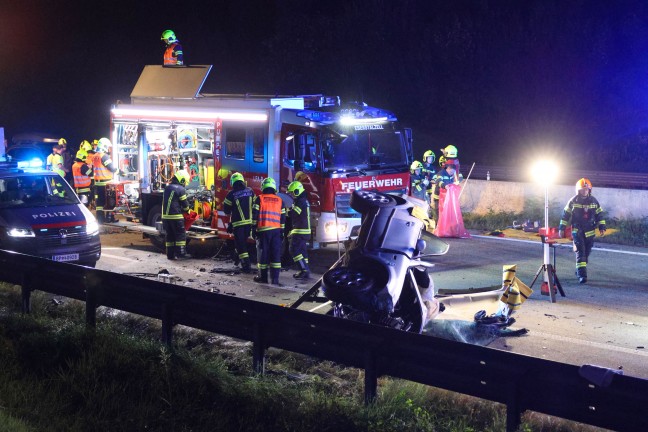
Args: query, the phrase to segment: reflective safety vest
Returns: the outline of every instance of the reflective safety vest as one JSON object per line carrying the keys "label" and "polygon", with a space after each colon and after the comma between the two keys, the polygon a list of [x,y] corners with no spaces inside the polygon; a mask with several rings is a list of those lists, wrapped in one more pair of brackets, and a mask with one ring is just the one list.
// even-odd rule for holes
{"label": "reflective safety vest", "polygon": [[164,53],[163,60],[165,65],[183,65],[182,53],[183,54],[181,46],[177,43],[173,43],[167,47]]}
{"label": "reflective safety vest", "polygon": [[94,174],[94,178],[96,182],[106,182],[112,180],[114,174],[105,166],[111,163],[111,161],[109,158],[104,163],[103,159],[104,153],[102,152],[96,152],[93,159]]}
{"label": "reflective safety vest", "polygon": [[258,231],[262,231],[272,229],[282,228],[281,219],[282,213],[286,213],[282,205],[282,198],[274,194],[260,194],[258,198],[259,214],[257,224]]}
{"label": "reflective safety vest", "polygon": [[92,168],[87,166],[83,161],[77,161],[72,165],[72,169],[74,185],[78,192],[90,192],[91,179],[90,174],[92,174]]}

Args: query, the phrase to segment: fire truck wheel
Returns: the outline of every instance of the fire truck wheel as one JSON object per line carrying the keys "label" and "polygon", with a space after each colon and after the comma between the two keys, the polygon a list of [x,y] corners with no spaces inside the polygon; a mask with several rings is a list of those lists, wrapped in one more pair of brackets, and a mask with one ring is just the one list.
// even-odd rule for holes
{"label": "fire truck wheel", "polygon": [[374,208],[381,208],[392,207],[397,204],[396,200],[393,196],[383,193],[365,190],[354,190],[350,199],[350,206],[358,212],[364,214]]}
{"label": "fire truck wheel", "polygon": [[156,227],[155,226],[156,222],[160,221],[161,220],[162,212],[162,206],[158,204],[152,207],[148,214],[148,217],[146,222],[148,226]]}

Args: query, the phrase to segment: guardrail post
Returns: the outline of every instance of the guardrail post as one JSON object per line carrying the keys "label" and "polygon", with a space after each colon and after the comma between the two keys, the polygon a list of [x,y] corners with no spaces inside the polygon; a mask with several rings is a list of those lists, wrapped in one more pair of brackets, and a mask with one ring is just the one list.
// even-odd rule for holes
{"label": "guardrail post", "polygon": [[259,323],[254,323],[254,335],[252,355],[253,355],[253,370],[257,373],[263,375],[265,370],[265,349],[263,337],[263,332]]}
{"label": "guardrail post", "polygon": [[31,277],[25,273],[22,278],[21,290],[22,304],[22,312],[28,315],[31,311],[31,304],[30,300],[32,288],[31,290]]}
{"label": "guardrail post", "polygon": [[162,307],[162,340],[166,345],[170,346],[172,343],[173,317],[173,307],[169,304],[165,303]]}
{"label": "guardrail post", "polygon": [[378,381],[376,362],[375,356],[373,350],[366,350],[365,353],[365,377],[364,381],[365,389],[365,404],[371,403],[375,400],[377,393],[377,379]]}
{"label": "guardrail post", "polygon": [[517,382],[513,381],[514,382],[509,383],[507,395],[507,402],[506,406],[507,408],[506,412],[507,416],[506,421],[506,432],[513,432],[517,431],[520,425],[521,421],[521,413],[522,411],[519,400],[519,395]]}
{"label": "guardrail post", "polygon": [[90,286],[88,282],[86,277],[84,277],[83,282],[85,288],[86,296],[86,302],[85,315],[86,323],[87,327],[94,329],[96,326],[96,319],[97,297],[96,291],[94,286]]}

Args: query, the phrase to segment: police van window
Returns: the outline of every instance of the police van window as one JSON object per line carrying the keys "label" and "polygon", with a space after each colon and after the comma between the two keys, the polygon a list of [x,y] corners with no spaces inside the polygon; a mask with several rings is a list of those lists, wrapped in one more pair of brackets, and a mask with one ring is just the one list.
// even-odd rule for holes
{"label": "police van window", "polygon": [[232,159],[242,160],[246,159],[245,158],[246,130],[242,128],[227,128],[225,132],[225,157]]}
{"label": "police van window", "polygon": [[265,159],[265,147],[264,132],[262,128],[254,128],[251,132],[252,137],[253,153],[253,161],[256,163],[263,163]]}

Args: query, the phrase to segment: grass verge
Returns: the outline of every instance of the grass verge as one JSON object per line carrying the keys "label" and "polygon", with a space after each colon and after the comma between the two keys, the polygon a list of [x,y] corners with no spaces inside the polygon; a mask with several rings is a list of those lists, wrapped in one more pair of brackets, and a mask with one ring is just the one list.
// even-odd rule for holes
{"label": "grass verge", "polygon": [[[97,331],[88,331],[84,324],[84,304],[73,300],[53,301],[52,296],[39,292],[32,294],[32,314],[20,314],[20,289],[0,282],[0,400],[0,431],[78,431],[99,430],[122,431],[409,431],[501,431],[505,429],[505,408],[500,405],[409,382],[385,378],[380,380],[378,401],[368,407],[363,404],[363,371],[279,350],[268,350],[267,374],[256,376],[251,369],[251,344],[186,328],[174,329],[174,346],[170,349],[157,341],[160,329],[157,321],[103,308],[99,309]],[[524,431],[592,431],[597,429],[531,413],[525,415]]]}

